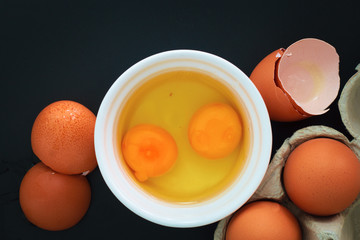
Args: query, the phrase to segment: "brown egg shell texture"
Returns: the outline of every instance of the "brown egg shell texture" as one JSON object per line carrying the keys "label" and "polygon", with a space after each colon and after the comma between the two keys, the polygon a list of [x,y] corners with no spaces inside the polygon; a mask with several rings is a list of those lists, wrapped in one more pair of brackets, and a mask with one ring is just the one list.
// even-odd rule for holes
{"label": "brown egg shell texture", "polygon": [[80,103],[68,100],[61,100],[50,104],[43,109],[38,115],[34,122],[31,134],[31,144],[34,154],[47,166],[58,172],[66,174],[87,174],[96,168],[97,164],[94,145],[94,132],[96,117],[90,110]]}
{"label": "brown egg shell texture", "polygon": [[58,231],[70,228],[77,224],[83,217],[86,213],[90,205],[91,197],[91,190],[90,185],[86,177],[81,175],[68,175],[55,172],[40,161],[28,171],[22,180],[19,191],[19,202],[22,210],[27,219],[37,227],[51,231]]}
{"label": "brown egg shell texture", "polygon": [[276,65],[278,61],[282,56],[285,50],[281,48],[276,50],[268,55],[261,61],[257,65],[251,73],[250,78],[260,93],[265,103],[270,116],[271,120],[283,122],[287,122],[296,121],[304,119],[308,117],[302,114],[296,110],[291,102],[288,97],[281,88],[276,85],[275,80],[276,77],[275,74]]}

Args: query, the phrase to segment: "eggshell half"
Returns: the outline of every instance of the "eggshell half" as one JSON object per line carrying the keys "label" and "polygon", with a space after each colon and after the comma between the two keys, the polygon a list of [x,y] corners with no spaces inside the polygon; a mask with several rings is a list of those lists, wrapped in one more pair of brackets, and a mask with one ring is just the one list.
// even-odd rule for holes
{"label": "eggshell half", "polygon": [[271,120],[276,121],[287,122],[300,120],[308,117],[308,115],[301,114],[293,105],[289,98],[280,87],[277,86],[275,82],[276,74],[276,66],[277,62],[283,55],[286,49],[280,48],[267,56],[260,62],[258,64],[251,73],[250,78],[254,84],[257,88],[263,98],[270,116]]}
{"label": "eggshell half", "polygon": [[339,56],[333,46],[321,40],[312,38],[308,38],[297,41],[288,47],[279,61],[278,70],[278,84],[290,98],[293,102],[298,111],[304,114],[319,115],[328,111],[328,106],[334,101],[338,94],[340,86],[339,67]]}

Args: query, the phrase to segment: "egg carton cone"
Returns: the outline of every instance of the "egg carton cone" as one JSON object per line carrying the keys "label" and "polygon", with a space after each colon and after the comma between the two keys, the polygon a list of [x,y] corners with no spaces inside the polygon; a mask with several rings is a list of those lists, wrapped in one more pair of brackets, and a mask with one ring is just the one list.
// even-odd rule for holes
{"label": "egg carton cone", "polygon": [[339,99],[338,106],[342,120],[346,128],[356,141],[360,141],[360,83],[360,63],[356,67],[357,73],[355,74],[348,80],[343,89]]}
{"label": "egg carton cone", "polygon": [[[272,200],[278,202],[290,210],[298,220],[301,227],[304,240],[355,240],[360,239],[360,193],[352,204],[345,210],[337,214],[325,217],[314,216],[303,211],[293,204],[287,195],[283,186],[282,179],[282,174],[284,166],[289,155],[296,147],[305,142],[312,139],[322,137],[332,138],[341,142],[348,146],[356,155],[360,162],[360,64],[356,66],[357,73],[353,75],[345,85],[342,91],[338,104],[341,117],[346,128],[355,139],[350,140],[342,133],[333,128],[321,125],[306,127],[298,130],[290,137],[285,140],[281,147],[277,150],[270,163],[267,171],[261,183],[256,191],[248,201],[247,203],[259,200]],[[226,228],[232,216],[231,215],[219,221],[214,234],[214,240],[226,240]]]}

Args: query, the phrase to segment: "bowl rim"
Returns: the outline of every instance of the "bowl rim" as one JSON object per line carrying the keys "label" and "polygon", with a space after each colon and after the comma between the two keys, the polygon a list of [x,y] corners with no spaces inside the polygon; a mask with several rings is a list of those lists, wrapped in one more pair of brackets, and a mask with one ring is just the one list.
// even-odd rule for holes
{"label": "bowl rim", "polygon": [[[250,198],[260,184],[264,176],[270,160],[272,144],[272,131],[269,116],[264,102],[259,92],[249,78],[236,66],[224,59],[212,54],[196,50],[179,49],[161,52],[148,57],[136,63],[119,76],[107,92],[98,110],[94,136],[95,150],[99,168],[102,176],[113,194],[129,209],[143,218],[161,225],[171,227],[196,227],[210,224],[218,221],[234,212]],[[231,87],[245,94],[244,99],[246,107],[251,107],[250,118],[255,121],[253,129],[255,135],[260,137],[255,140],[252,159],[256,157],[257,161],[250,161],[251,171],[244,172],[241,183],[237,182],[232,185],[233,187],[214,199],[200,204],[177,205],[170,203],[166,203],[151,197],[137,189],[133,183],[124,177],[125,171],[118,167],[114,153],[110,146],[113,142],[112,129],[118,106],[124,99],[124,95],[119,94],[119,89],[127,94],[135,87],[136,81],[129,81],[134,78],[141,79],[152,71],[158,71],[158,68],[163,69],[170,66],[178,66],[179,62],[190,67],[195,63],[196,69],[205,66],[207,71],[213,71],[219,74],[224,74],[224,78],[230,78],[234,79]],[[239,196],[240,185],[243,192]]]}

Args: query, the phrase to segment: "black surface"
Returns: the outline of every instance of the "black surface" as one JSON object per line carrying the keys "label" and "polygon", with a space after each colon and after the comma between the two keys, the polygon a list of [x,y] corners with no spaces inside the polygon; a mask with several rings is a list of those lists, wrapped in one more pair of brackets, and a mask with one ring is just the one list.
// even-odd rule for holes
{"label": "black surface", "polygon": [[[27,170],[38,160],[31,150],[30,139],[31,127],[38,113],[47,105],[57,100],[67,99],[80,102],[96,113],[107,90],[120,74],[136,62],[152,54],[171,49],[194,49],[213,53],[232,62],[248,75],[260,60],[275,49],[288,46],[297,40],[307,37],[315,37],[326,41],[334,46],[340,56],[340,66],[341,88],[355,72],[354,68],[360,61],[359,22],[359,1],[348,2],[314,1],[250,2],[234,1],[163,1],[50,1],[0,0],[0,76],[1,82],[0,183],[0,239],[97,239],[101,237],[123,239],[212,239],[216,224],[196,228],[182,229],[163,227],[144,220],[131,212],[115,198],[106,185],[98,169],[88,176],[92,189],[92,202],[89,210],[81,222],[73,228],[58,232],[52,232],[39,229],[26,220],[19,206],[18,191],[21,180]],[[272,123],[274,139],[273,152],[281,146],[282,142],[296,130],[306,126],[321,124],[333,127],[351,138],[342,125],[337,105],[338,98],[326,114],[295,123]]]}

